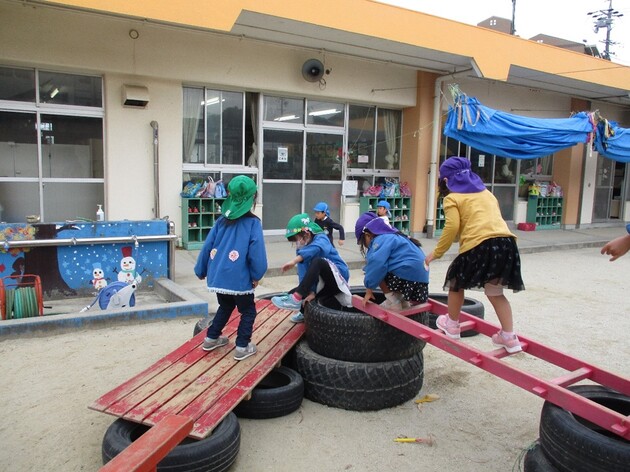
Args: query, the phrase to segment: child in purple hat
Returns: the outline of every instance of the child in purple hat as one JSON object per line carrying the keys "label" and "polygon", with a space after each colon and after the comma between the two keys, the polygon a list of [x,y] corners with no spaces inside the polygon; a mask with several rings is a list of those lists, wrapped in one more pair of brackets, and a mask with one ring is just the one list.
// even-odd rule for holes
{"label": "child in purple hat", "polygon": [[362,253],[366,259],[364,282],[366,293],[364,297],[364,303],[373,298],[373,290],[379,288],[384,292],[386,299],[380,306],[390,310],[399,311],[414,304],[427,302],[428,292],[429,273],[424,264],[425,256],[418,241],[410,238],[389,225],[372,213],[365,213],[359,217],[355,226],[355,234]]}
{"label": "child in purple hat", "polygon": [[449,337],[456,339],[460,338],[459,318],[463,303],[465,289],[479,289],[483,288],[499,319],[502,329],[491,337],[496,346],[505,348],[511,354],[522,350],[518,337],[514,334],[511,305],[503,293],[504,286],[516,292],[524,289],[521,273],[520,257],[516,242],[516,236],[510,232],[502,217],[497,199],[485,186],[479,176],[472,171],[470,161],[461,157],[448,157],[440,167],[439,190],[442,197],[446,222],[441,236],[433,252],[428,255],[425,261],[427,265],[443,256],[459,235],[459,253],[449,267],[445,278],[444,289],[448,291],[448,315],[440,315],[436,321],[437,327]]}

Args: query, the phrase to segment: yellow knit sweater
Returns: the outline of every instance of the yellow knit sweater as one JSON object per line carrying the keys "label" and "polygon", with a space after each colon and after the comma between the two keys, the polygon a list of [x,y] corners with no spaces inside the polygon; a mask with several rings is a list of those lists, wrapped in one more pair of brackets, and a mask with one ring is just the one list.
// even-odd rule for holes
{"label": "yellow knit sweater", "polygon": [[433,253],[435,258],[442,257],[459,235],[459,254],[463,253],[475,247],[485,240],[496,237],[516,237],[509,229],[501,214],[497,199],[489,190],[476,193],[451,193],[443,199],[443,205],[446,222],[441,236]]}

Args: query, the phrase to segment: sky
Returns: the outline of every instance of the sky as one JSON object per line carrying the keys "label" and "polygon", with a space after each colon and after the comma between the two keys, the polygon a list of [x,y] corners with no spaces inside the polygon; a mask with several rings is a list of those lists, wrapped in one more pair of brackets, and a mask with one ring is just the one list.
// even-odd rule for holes
{"label": "sky", "polygon": [[[610,0],[516,0],[515,21],[516,35],[525,38],[530,38],[538,34],[545,34],[581,43],[585,39],[587,44],[597,46],[601,52],[605,49],[606,28],[600,29],[598,34],[594,32],[594,19],[586,13],[608,10]],[[383,3],[387,3],[469,24],[474,25],[492,16],[496,16],[508,19],[512,19],[512,0],[376,0]],[[625,16],[614,19],[610,39],[618,44],[611,45],[612,61],[630,67],[630,0],[612,0],[612,8]]]}

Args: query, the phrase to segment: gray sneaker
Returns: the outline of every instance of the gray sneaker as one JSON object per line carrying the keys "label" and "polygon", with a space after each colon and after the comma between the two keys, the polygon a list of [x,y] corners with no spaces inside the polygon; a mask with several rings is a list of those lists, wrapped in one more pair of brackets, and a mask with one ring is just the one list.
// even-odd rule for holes
{"label": "gray sneaker", "polygon": [[206,351],[211,351],[217,348],[228,344],[229,341],[227,337],[221,336],[219,338],[215,339],[208,338],[206,337],[203,342],[202,349]]}
{"label": "gray sneaker", "polygon": [[250,342],[246,347],[236,347],[235,350],[234,360],[240,361],[245,359],[257,353],[257,349],[254,343]]}

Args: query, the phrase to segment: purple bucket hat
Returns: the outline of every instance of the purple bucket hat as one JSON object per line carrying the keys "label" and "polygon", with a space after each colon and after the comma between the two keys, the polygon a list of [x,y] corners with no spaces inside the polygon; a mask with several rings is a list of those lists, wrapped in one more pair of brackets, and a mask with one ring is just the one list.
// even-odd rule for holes
{"label": "purple bucket hat", "polygon": [[372,212],[366,212],[361,215],[358,219],[355,224],[355,235],[357,240],[357,244],[358,244],[364,229],[365,225],[376,218],[378,218],[376,214]]}
{"label": "purple bucket hat", "polygon": [[465,158],[452,156],[446,159],[440,167],[440,179],[447,179],[446,185],[451,192],[460,193],[477,193],[486,189],[480,177],[471,170],[471,164],[469,160]]}
{"label": "purple bucket hat", "polygon": [[388,224],[381,218],[377,218],[370,221],[365,225],[364,230],[370,231],[373,235],[394,234],[398,234],[398,230],[392,227]]}

